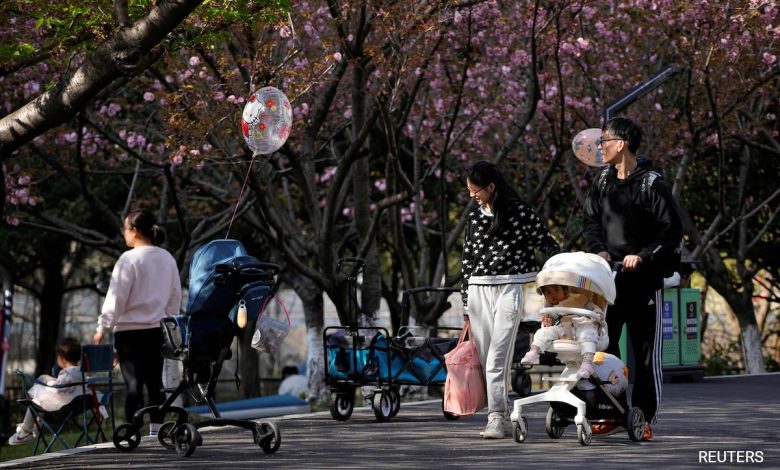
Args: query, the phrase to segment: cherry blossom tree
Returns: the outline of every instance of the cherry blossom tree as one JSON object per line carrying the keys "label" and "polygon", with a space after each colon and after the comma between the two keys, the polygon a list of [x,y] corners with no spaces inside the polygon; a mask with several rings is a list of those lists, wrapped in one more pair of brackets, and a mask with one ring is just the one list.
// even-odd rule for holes
{"label": "cherry blossom tree", "polygon": [[[423,285],[456,285],[459,280],[460,239],[469,202],[461,182],[464,170],[478,158],[499,161],[566,249],[582,249],[581,206],[594,171],[580,164],[569,150],[572,136],[584,128],[600,127],[604,107],[669,64],[678,63],[684,72],[625,111],[647,130],[642,150],[674,186],[685,218],[686,250],[711,285],[725,295],[740,319],[749,372],[761,371],[760,333],[751,300],[755,278],[778,279],[770,247],[775,240],[778,200],[770,177],[777,174],[777,141],[778,76],[776,7],[772,3],[746,0],[723,5],[691,1],[579,1],[331,2],[300,2],[287,16],[269,24],[225,23],[202,16],[189,19],[185,45],[163,56],[143,73],[89,102],[75,119],[21,147],[6,167],[6,218],[20,230],[55,230],[100,249],[121,249],[112,229],[130,198],[153,201],[174,235],[171,245],[183,267],[191,250],[205,240],[224,235],[238,206],[233,232],[268,250],[262,255],[285,265],[282,276],[304,300],[313,384],[322,368],[323,291],[336,303],[343,323],[347,321],[346,287],[335,266],[340,256],[357,255],[368,260],[361,292],[361,321],[371,323],[383,295],[397,316],[399,291]],[[287,92],[294,106],[294,128],[288,144],[271,156],[252,156],[241,138],[237,123],[246,95],[267,84]],[[43,175],[56,175],[71,186],[89,217],[76,225],[56,211],[46,192]],[[21,79],[14,90],[3,88],[8,113],[41,91]],[[434,324],[444,307],[442,301],[418,305],[419,323]],[[109,196],[109,187],[122,188],[121,196]]]}

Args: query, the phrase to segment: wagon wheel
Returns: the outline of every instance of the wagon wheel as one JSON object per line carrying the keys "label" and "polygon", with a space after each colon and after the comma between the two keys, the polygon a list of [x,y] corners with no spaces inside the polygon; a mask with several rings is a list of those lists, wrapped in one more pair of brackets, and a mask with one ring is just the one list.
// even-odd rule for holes
{"label": "wagon wheel", "polygon": [[353,411],[354,405],[354,393],[350,395],[343,392],[332,392],[331,395],[330,412],[333,418],[339,421],[345,421],[349,419]]}
{"label": "wagon wheel", "polygon": [[377,421],[382,422],[386,422],[390,420],[392,415],[393,405],[390,393],[386,393],[380,390],[374,393],[372,400],[372,407]]}
{"label": "wagon wheel", "polygon": [[394,387],[389,389],[388,393],[390,393],[391,401],[393,405],[393,408],[390,415],[391,418],[397,415],[400,410],[401,402],[400,394],[398,388]]}

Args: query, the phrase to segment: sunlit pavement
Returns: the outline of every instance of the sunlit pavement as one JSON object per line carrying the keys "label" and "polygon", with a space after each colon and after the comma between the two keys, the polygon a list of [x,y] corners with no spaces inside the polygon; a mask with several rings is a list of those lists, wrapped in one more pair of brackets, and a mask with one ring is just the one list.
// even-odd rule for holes
{"label": "sunlit pavement", "polygon": [[582,466],[603,469],[641,468],[646,469],[689,468],[780,468],[780,374],[709,378],[699,383],[664,383],[662,403],[652,442],[633,443],[624,432],[605,437],[594,436],[589,447],[578,444],[574,427],[567,427],[561,439],[550,439],[543,428],[547,404],[529,405],[523,409],[529,425],[529,436],[523,444],[516,443],[511,437],[500,440],[483,440],[478,436],[486,421],[485,413],[449,422],[442,417],[438,401],[402,405],[399,414],[386,424],[377,422],[370,408],[358,408],[347,422],[337,422],[326,412],[275,419],[282,433],[282,443],[277,453],[269,456],[253,444],[250,433],[236,428],[224,428],[203,431],[203,443],[190,457],[180,458],[175,451],[163,449],[155,439],[147,438],[132,453],[119,453],[109,443],[71,453],[61,453],[3,463],[0,467],[49,469],[184,468],[234,469],[257,468],[331,469],[372,468],[453,468],[518,469]]}

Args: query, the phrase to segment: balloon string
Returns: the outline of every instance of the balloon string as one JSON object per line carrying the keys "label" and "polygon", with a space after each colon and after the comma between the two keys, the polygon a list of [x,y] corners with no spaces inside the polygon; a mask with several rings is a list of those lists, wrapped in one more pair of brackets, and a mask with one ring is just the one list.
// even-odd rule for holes
{"label": "balloon string", "polygon": [[576,192],[575,191],[574,198],[574,203],[571,208],[567,223],[563,232],[563,236],[565,241],[565,238],[568,234],[569,228],[574,214],[575,208],[579,207],[579,201],[577,198]]}
{"label": "balloon string", "polygon": [[257,153],[253,152],[249,167],[246,175],[235,207],[232,215],[230,221],[227,232],[225,238],[226,240],[228,237],[231,229],[236,216],[236,214],[240,205],[241,199],[245,190],[251,171],[254,162],[257,155]]}

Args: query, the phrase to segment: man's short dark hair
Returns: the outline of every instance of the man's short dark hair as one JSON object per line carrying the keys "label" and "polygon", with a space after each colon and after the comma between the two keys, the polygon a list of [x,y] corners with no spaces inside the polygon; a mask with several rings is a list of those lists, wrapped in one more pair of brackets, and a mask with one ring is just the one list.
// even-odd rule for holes
{"label": "man's short dark hair", "polygon": [[285,366],[282,370],[282,377],[285,378],[292,375],[298,375],[299,371],[297,367],[295,366]]}
{"label": "man's short dark hair", "polygon": [[81,357],[81,345],[79,341],[72,337],[65,337],[59,344],[57,350],[57,355],[61,356],[66,361],[71,364],[79,364]]}
{"label": "man's short dark hair", "polygon": [[641,143],[643,133],[641,127],[631,120],[623,117],[614,117],[605,122],[602,128],[602,133],[608,132],[616,138],[622,139],[626,142],[631,153],[636,154],[637,151]]}

